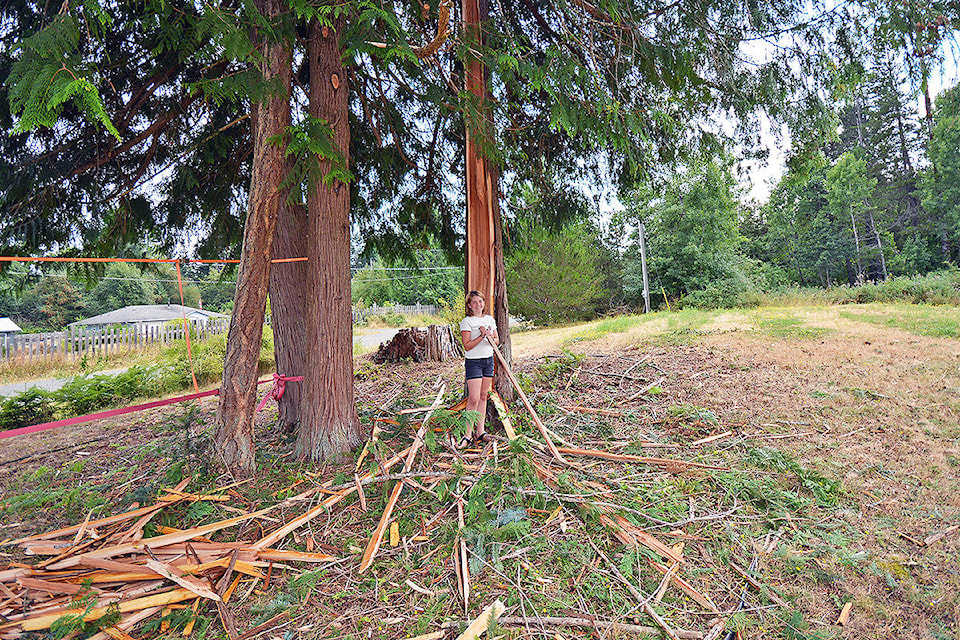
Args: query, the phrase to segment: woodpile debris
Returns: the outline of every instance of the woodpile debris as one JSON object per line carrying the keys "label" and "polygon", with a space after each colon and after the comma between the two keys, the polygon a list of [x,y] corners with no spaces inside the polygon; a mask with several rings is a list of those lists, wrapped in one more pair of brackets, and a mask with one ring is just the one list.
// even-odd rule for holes
{"label": "woodpile debris", "polygon": [[373,357],[374,362],[381,364],[388,362],[411,361],[415,362],[432,361],[447,361],[463,357],[463,348],[459,337],[451,325],[431,325],[425,328],[402,328],[390,341],[382,343]]}
{"label": "woodpile debris", "polygon": [[[244,640],[269,631],[283,616],[240,630],[234,607],[253,591],[266,591],[273,576],[296,569],[289,563],[308,563],[322,568],[338,562],[358,576],[372,569],[383,544],[408,552],[408,545],[429,544],[428,558],[446,548],[445,563],[465,620],[437,625],[422,639],[454,638],[454,626],[463,638],[478,638],[492,625],[584,628],[614,633],[661,633],[670,638],[697,639],[717,636],[733,610],[721,610],[684,554],[684,545],[700,541],[679,526],[668,529],[658,520],[656,533],[637,523],[640,513],[609,501],[611,478],[595,472],[595,464],[641,465],[663,474],[702,473],[725,468],[673,458],[631,455],[606,448],[559,446],[507,367],[528,415],[512,417],[533,426],[540,439],[517,434],[505,403],[496,395],[491,396],[508,435],[466,452],[425,446],[437,431],[436,420],[446,392],[438,377],[431,406],[379,421],[345,484],[335,486],[332,480],[268,507],[194,528],[151,527],[158,535],[145,536],[146,526],[166,508],[198,502],[227,502],[235,484],[200,494],[186,492],[189,479],[165,490],[157,503],[98,520],[88,516],[81,524],[5,542],[38,562],[12,562],[0,572],[0,640],[14,640],[28,632],[104,620],[94,640],[130,640],[133,629],[144,621],[182,609],[195,613],[205,606],[214,613],[230,640]],[[636,603],[637,617],[625,620],[604,619],[584,610],[567,616],[541,615],[496,600],[471,619],[479,604],[470,583],[477,579],[476,562],[485,562],[468,539],[468,508],[475,489],[492,467],[511,456],[522,458],[536,479],[536,485],[507,487],[516,495],[542,495],[560,503],[544,521],[566,532],[569,525],[606,533],[616,546],[637,552],[649,574],[660,576],[656,590],[645,595],[635,577],[627,577],[594,539],[586,538],[596,561],[582,570],[613,576]],[[339,558],[322,552],[288,549],[297,530],[355,494],[360,510],[367,512],[373,502],[365,493],[372,484],[394,482],[385,495],[385,505],[364,549],[349,549],[353,557]],[[431,518],[421,517],[419,534],[401,536],[396,515],[404,491],[427,495],[449,490],[450,500]],[[670,590],[710,623],[701,631],[680,629],[655,609]],[[415,431],[411,445],[388,456],[383,452],[381,423]],[[781,607],[787,604],[754,574],[731,563],[729,567],[758,592]],[[419,583],[412,574],[400,582],[417,594],[435,597],[436,583]],[[566,410],[581,415],[604,415],[616,412],[571,405]],[[437,540],[436,533],[444,521],[454,528],[453,542]],[[282,505],[286,521],[267,532],[263,528]],[[313,506],[292,518],[289,508],[308,503]],[[699,441],[704,444],[730,436],[727,430]],[[524,601],[520,578],[509,586]],[[236,528],[231,541],[213,540]],[[194,628],[191,621],[181,634],[188,637]]]}

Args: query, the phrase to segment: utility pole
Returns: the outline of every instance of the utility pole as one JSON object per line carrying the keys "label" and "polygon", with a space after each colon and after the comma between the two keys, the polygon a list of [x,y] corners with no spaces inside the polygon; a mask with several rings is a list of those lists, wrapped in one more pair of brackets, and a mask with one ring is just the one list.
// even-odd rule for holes
{"label": "utility pole", "polygon": [[650,313],[650,300],[648,280],[645,239],[645,228],[642,222],[639,225],[639,231],[641,258],[642,275],[643,283],[644,313]]}

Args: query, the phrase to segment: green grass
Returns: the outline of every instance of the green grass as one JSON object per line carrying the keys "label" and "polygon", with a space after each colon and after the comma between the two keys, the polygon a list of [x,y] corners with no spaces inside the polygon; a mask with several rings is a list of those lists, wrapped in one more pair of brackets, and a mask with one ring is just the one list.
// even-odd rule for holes
{"label": "green grass", "polygon": [[592,341],[613,333],[623,333],[647,321],[651,316],[622,315],[608,318],[602,320],[580,332],[564,340],[563,344],[567,345],[583,341]]}
{"label": "green grass", "polygon": [[758,310],[749,315],[750,322],[757,327],[757,331],[773,337],[784,339],[815,339],[831,332],[826,328],[806,326],[803,320],[784,309],[769,310]]}
{"label": "green grass", "polygon": [[917,335],[939,338],[960,338],[960,310],[954,307],[919,305],[906,305],[880,306],[871,305],[855,310],[845,310],[840,312],[841,317],[851,320],[882,326],[901,329]]}

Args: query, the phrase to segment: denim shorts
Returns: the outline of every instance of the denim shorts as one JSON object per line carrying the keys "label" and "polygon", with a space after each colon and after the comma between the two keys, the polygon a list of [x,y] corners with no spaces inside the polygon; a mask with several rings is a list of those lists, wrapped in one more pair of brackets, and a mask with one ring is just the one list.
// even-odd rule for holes
{"label": "denim shorts", "polygon": [[494,370],[494,356],[478,359],[468,358],[465,359],[465,371],[467,380],[487,377],[492,379]]}

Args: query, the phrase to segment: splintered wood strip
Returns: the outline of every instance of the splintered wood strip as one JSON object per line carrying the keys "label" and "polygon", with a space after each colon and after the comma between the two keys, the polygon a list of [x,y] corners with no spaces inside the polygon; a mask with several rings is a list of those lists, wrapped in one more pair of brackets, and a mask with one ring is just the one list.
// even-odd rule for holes
{"label": "splintered wood strip", "polygon": [[488,628],[491,617],[494,619],[500,618],[506,609],[503,603],[498,598],[483,610],[470,624],[467,628],[456,640],[476,640],[480,638]]}
{"label": "splintered wood strip", "polygon": [[0,583],[0,594],[11,600],[15,600],[19,602],[21,598],[18,596],[5,585],[2,583]]}
{"label": "splintered wood strip", "polygon": [[219,617],[228,637],[231,640],[237,640],[239,636],[236,626],[234,617],[227,607],[225,603],[219,601],[217,605]]}
{"label": "splintered wood strip", "polygon": [[224,593],[222,599],[223,603],[228,603],[233,594],[236,590],[240,583],[243,578],[242,575],[238,575],[233,581]]}
{"label": "splintered wood strip", "polygon": [[561,454],[546,431],[546,427],[533,407],[526,395],[526,394],[507,364],[500,350],[492,341],[488,339],[488,343],[492,347],[497,358],[504,371],[515,388],[523,403],[533,420],[552,455],[562,463],[566,462]]}
{"label": "splintered wood strip", "polygon": [[89,510],[87,515],[76,534],[73,540],[74,545],[78,544],[83,535],[93,514],[93,509]]}
{"label": "splintered wood strip", "polygon": [[728,562],[728,566],[746,580],[749,584],[763,595],[765,595],[781,607],[787,608],[790,606],[771,589],[764,589],[762,584],[745,570],[732,562]]}
{"label": "splintered wood strip", "polygon": [[359,475],[356,472],[354,475],[355,487],[362,511],[365,512],[367,511],[367,506],[366,501],[365,492],[362,487],[361,482]]}
{"label": "splintered wood strip", "polygon": [[200,597],[216,602],[220,601],[220,596],[214,592],[198,578],[185,574],[174,566],[162,563],[151,559],[146,562],[146,566],[153,570],[159,575],[191,591]]}
{"label": "splintered wood strip", "polygon": [[370,447],[377,442],[379,434],[381,433],[382,429],[376,422],[373,427],[370,439],[365,444],[358,457],[355,469],[355,474],[359,471],[364,460],[369,451]]}
{"label": "splintered wood strip", "polygon": [[469,565],[467,554],[466,542],[462,535],[465,528],[465,522],[462,502],[458,497],[456,504],[458,515],[458,523],[457,548],[455,551],[456,570],[459,578],[458,583],[460,587],[465,614],[469,609],[470,589],[471,591]]}
{"label": "splintered wood strip", "polygon": [[664,543],[654,536],[639,529],[627,520],[621,516],[615,514],[614,518],[620,528],[626,530],[629,534],[640,543],[659,554],[660,556],[677,563],[685,563],[682,554],[672,547]]}
{"label": "splintered wood strip", "polygon": [[728,431],[703,438],[690,443],[686,446],[697,446],[705,444],[728,437],[734,433],[732,430],[728,430]]}
{"label": "splintered wood strip", "polygon": [[189,637],[192,633],[194,627],[197,620],[197,612],[199,607],[200,599],[193,600],[192,610],[193,616],[184,627],[182,634],[185,637]]}
{"label": "splintered wood strip", "polygon": [[714,466],[674,459],[638,456],[626,454],[619,454],[605,451],[574,448],[562,448],[558,450],[563,453],[616,461],[648,464],[661,467],[668,471],[672,468],[685,468],[683,467],[728,471],[727,467]]}
{"label": "splintered wood strip", "polygon": [[[120,622],[110,628],[121,632],[125,632],[145,620],[151,617],[161,611],[162,607],[154,607],[135,612],[122,618]],[[88,640],[107,640],[114,637],[106,629],[90,637]]]}
{"label": "splintered wood strip", "polygon": [[493,403],[503,425],[508,438],[511,441],[517,438],[517,435],[510,419],[508,410],[505,403],[500,395],[495,391],[491,390],[489,396],[489,397]]}
{"label": "splintered wood strip", "polygon": [[154,576],[155,572],[145,566],[131,563],[114,561],[105,559],[89,558],[82,558],[79,564],[81,566],[122,573],[141,573],[150,576]]}
{"label": "splintered wood strip", "polygon": [[[144,515],[161,509],[167,507],[170,503],[157,504],[137,509],[105,518],[86,523],[88,527],[96,528],[140,517]],[[29,541],[53,539],[76,533],[82,527],[82,523],[56,530],[17,539],[6,543],[1,546],[18,545]]]}
{"label": "splintered wood strip", "polygon": [[[321,514],[325,513],[333,506],[356,491],[355,487],[350,487],[338,492],[322,501],[319,505],[253,544],[251,548],[256,550],[272,546],[291,532],[310,521]],[[401,461],[412,447],[402,451],[384,463],[381,470],[389,470],[392,466]],[[374,472],[369,472],[362,477],[363,480],[375,477]]]}
{"label": "splintered wood strip", "polygon": [[923,541],[923,546],[929,546],[933,544],[949,534],[960,530],[960,525],[954,525],[944,530],[926,537]]}
{"label": "splintered wood strip", "polygon": [[22,576],[27,576],[37,573],[31,568],[16,567],[2,571],[0,571],[0,583],[11,582]]}
{"label": "splintered wood strip", "polygon": [[852,609],[853,603],[852,601],[848,601],[848,602],[844,604],[837,620],[836,624],[841,626],[845,626],[849,620],[849,617]]}
{"label": "splintered wood strip", "polygon": [[[380,520],[363,554],[359,568],[357,573],[363,573],[370,567],[382,541],[387,525],[404,486],[404,482],[398,482],[394,486],[388,499]],[[446,389],[446,384],[442,383],[434,401],[430,412],[426,415],[422,424],[418,430],[404,462],[404,472],[409,472],[418,451],[423,443],[429,421],[433,411],[439,407]]]}
{"label": "splintered wood strip", "polygon": [[[44,591],[50,593],[66,594],[71,595],[88,590],[86,587],[74,584],[57,582],[52,582],[34,578],[20,577],[17,582],[24,588]],[[100,591],[95,589],[94,591]]]}
{"label": "splintered wood strip", "polygon": [[[110,537],[111,540],[119,544],[126,542],[139,541],[143,536],[143,529],[159,512],[159,510],[146,514],[139,519],[126,532],[118,532]],[[181,501],[181,498],[174,496],[162,496],[157,504],[173,505]],[[186,487],[193,478],[189,477],[182,480],[171,491],[178,492]]]}
{"label": "splintered wood strip", "polygon": [[[511,617],[501,617],[498,621],[501,626],[518,626],[535,625],[583,628],[593,630],[601,629],[607,631],[617,631],[635,634],[652,635],[657,636],[661,630],[653,627],[616,622],[598,619],[593,616],[583,618],[538,616],[534,618],[525,618],[518,616]],[[699,632],[682,630],[678,629],[674,631],[675,636],[681,640],[703,640],[703,634]]]}
{"label": "splintered wood strip", "polygon": [[197,494],[193,494],[173,489],[162,489],[160,490],[178,499],[186,500],[191,502],[208,501],[223,502],[230,501],[231,497],[227,495]]}
{"label": "splintered wood strip", "polygon": [[[220,568],[226,568],[231,562],[231,557],[224,557],[216,560],[200,564],[184,565],[178,567],[184,574],[194,574],[203,573],[211,569]],[[240,553],[234,565],[234,570],[245,575],[257,578],[262,578],[263,574],[254,565],[247,561],[240,560],[239,557],[246,554]]]}
{"label": "splintered wood strip", "polygon": [[[702,593],[696,589],[688,582],[678,575],[674,575],[671,580],[671,583],[696,602],[708,610],[714,613],[720,613],[720,610],[708,595]],[[665,575],[670,569],[664,565],[650,560],[649,564],[658,571]]]}
{"label": "splintered wood strip", "polygon": [[253,513],[172,534],[167,534],[142,540],[136,543],[121,544],[90,552],[77,556],[69,557],[49,567],[53,569],[63,569],[80,565],[80,557],[95,558],[109,558],[134,552],[149,548],[158,548],[187,541],[200,536],[233,526],[272,510],[275,505]]}
{"label": "splintered wood strip", "polygon": [[[82,616],[83,621],[88,622],[100,619],[112,610],[111,607],[97,607],[85,612],[83,609],[65,609],[55,613],[13,621],[0,626],[0,630],[19,626],[25,631],[35,631],[48,628],[55,622],[66,615]],[[198,597],[188,589],[177,589],[172,591],[127,601],[121,601],[116,605],[120,613],[126,613],[154,607],[161,607],[169,604],[186,601]]]}
{"label": "splintered wood strip", "polygon": [[79,582],[88,581],[92,584],[100,584],[102,585],[115,583],[122,584],[133,582],[156,580],[157,574],[151,571],[150,574],[130,573],[95,572],[74,580]]}
{"label": "splintered wood strip", "polygon": [[337,556],[332,556],[324,553],[316,552],[304,552],[270,549],[261,549],[256,552],[258,559],[270,561],[291,561],[313,563],[324,563],[338,560]]}
{"label": "splintered wood strip", "polygon": [[238,636],[237,640],[247,640],[268,630],[276,626],[285,619],[290,617],[294,612],[290,610],[287,610],[271,618],[265,622],[249,629]]}

